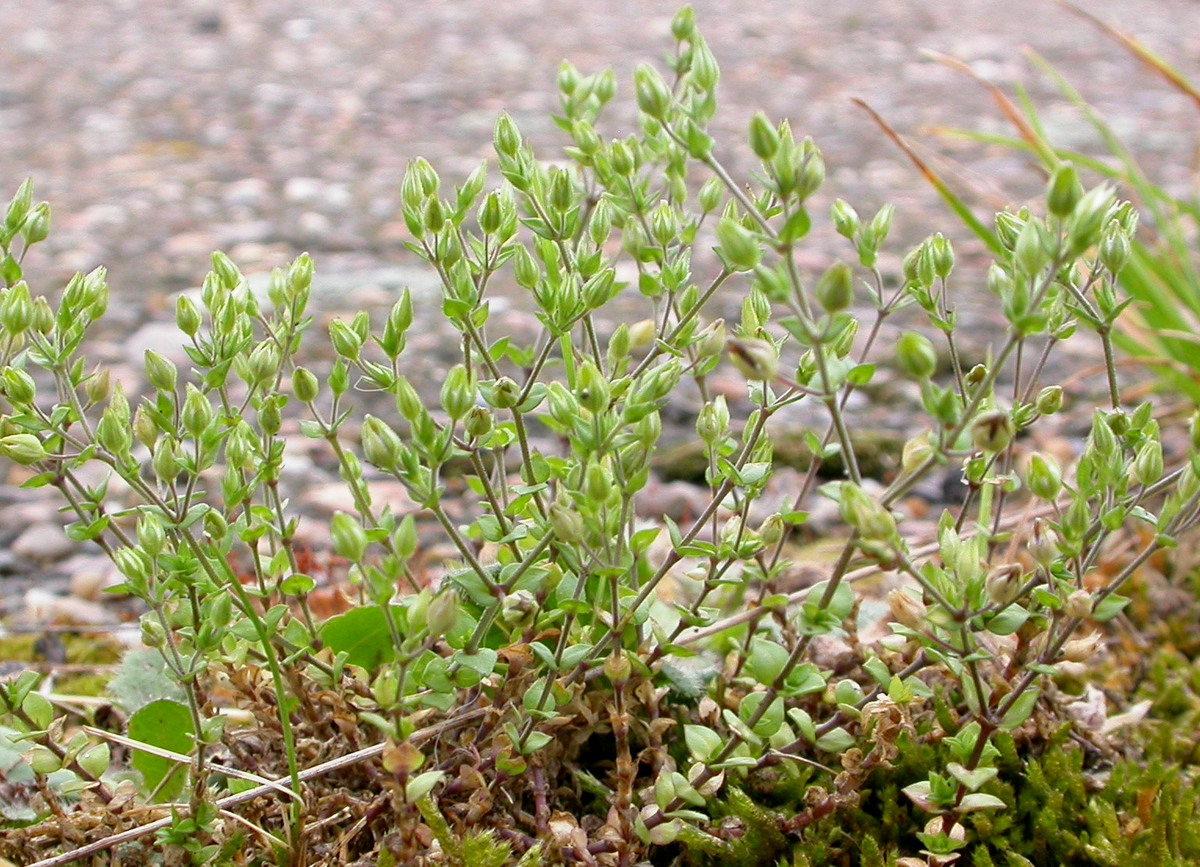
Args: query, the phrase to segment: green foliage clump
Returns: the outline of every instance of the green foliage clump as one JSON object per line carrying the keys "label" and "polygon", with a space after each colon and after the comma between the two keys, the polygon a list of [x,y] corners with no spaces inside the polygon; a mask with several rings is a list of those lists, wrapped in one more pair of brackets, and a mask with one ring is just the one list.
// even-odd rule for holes
{"label": "green foliage clump", "polygon": [[[0,719],[35,798],[0,846],[0,855],[29,862],[67,848],[81,856],[115,846],[134,802],[146,822],[130,833],[171,863],[711,863],[929,863],[994,858],[993,838],[1012,838],[1008,861],[1128,852],[1124,802],[1098,803],[1061,729],[1064,673],[1102,653],[1140,569],[1200,521],[1198,446],[1169,454],[1154,406],[1123,403],[1111,335],[1123,308],[1111,246],[1133,236],[1138,213],[1105,184],[1086,191],[1064,169],[1047,188],[1046,213],[997,213],[986,287],[1006,323],[983,363],[965,361],[954,306],[955,251],[938,232],[905,255],[899,284],[878,269],[894,215],[890,206],[865,219],[840,199],[827,216],[850,260],[811,275],[797,254],[816,219],[814,196],[826,179],[819,147],[758,114],[747,136],[759,168],[748,183],[731,176],[710,133],[720,69],[688,9],[675,16],[669,74],[641,65],[632,75],[639,125],[620,139],[601,135],[616,76],[561,67],[558,83],[567,163],[541,160],[508,115],[494,126],[496,188],[485,165],[452,186],[423,158],[409,164],[399,195],[412,249],[441,279],[440,327],[453,333],[458,355],[430,393],[412,378],[409,332],[434,326],[407,289],[387,312],[367,311],[328,324],[326,363],[309,354],[314,263],[306,254],[274,272],[264,299],[228,257],[217,252],[200,291],[176,303],[189,369],[147,351],[144,394],[84,360],[87,331],[108,306],[104,271],[74,277],[57,297],[34,293],[24,277],[25,252],[47,236],[49,209],[23,184],[0,224],[0,455],[32,470],[27,486],[56,488],[75,517],[70,536],[101,546],[145,608],[140,635],[157,660],[128,659],[111,692],[129,719],[124,733],[84,727],[40,692],[32,671],[0,684]],[[1074,463],[1021,453],[1020,436],[1063,408],[1063,383],[1044,382],[1047,358],[1080,328],[1096,332],[1105,351],[1105,385]],[[328,525],[339,576],[298,546],[285,424],[322,445],[351,497]],[[677,520],[643,521],[669,404],[682,396],[697,403],[701,506]],[[860,458],[848,398],[887,372],[918,398],[914,431],[880,480]],[[805,470],[787,502],[760,514],[782,451],[772,419],[802,403],[825,421],[804,434]],[[836,508],[836,553],[816,583],[799,581],[789,539],[819,495]],[[904,512],[905,496],[950,468],[964,479],[963,497],[928,526]],[[1188,788],[1166,787],[1154,852],[1187,857]],[[504,282],[526,295],[541,329],[522,340],[493,324],[491,298]],[[871,579],[887,574],[900,584],[886,596],[888,637],[868,644],[857,634]],[[347,609],[321,615],[322,581],[339,577]],[[713,373],[726,364],[742,379],[740,396],[713,387]],[[927,327],[890,333],[890,317],[902,309]],[[1113,538],[1137,540],[1128,559],[1109,562]],[[376,497],[382,483],[404,488],[405,508]]]}

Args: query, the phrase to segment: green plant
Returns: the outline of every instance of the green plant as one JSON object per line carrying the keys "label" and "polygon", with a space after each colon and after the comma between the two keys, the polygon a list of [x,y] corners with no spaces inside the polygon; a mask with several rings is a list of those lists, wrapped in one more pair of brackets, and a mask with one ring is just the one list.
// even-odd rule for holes
{"label": "green plant", "polygon": [[[142,639],[161,654],[161,670],[132,659],[118,689],[131,715],[129,737],[78,727],[37,692],[35,674],[0,685],[0,713],[25,755],[42,807],[15,823],[0,852],[27,861],[67,848],[72,859],[119,844],[152,847],[193,863],[633,863],[641,859],[775,861],[832,816],[851,815],[881,775],[909,797],[913,825],[898,844],[928,864],[949,864],[976,842],[971,817],[1015,808],[996,792],[1003,743],[1033,744],[1062,715],[1055,685],[1062,664],[1096,654],[1139,566],[1197,521],[1200,481],[1192,454],[1164,457],[1152,406],[1122,407],[1110,329],[1121,308],[1110,259],[1090,252],[1099,241],[1131,236],[1137,214],[1106,187],[1051,186],[1048,215],[997,214],[998,255],[987,276],[1008,325],[985,363],[971,363],[956,337],[951,244],[936,234],[905,257],[903,284],[889,287],[875,263],[894,214],[889,206],[867,221],[839,200],[829,217],[857,260],[811,276],[796,261],[825,172],[817,146],[757,114],[748,137],[761,171],[748,186],[730,177],[707,130],[716,109],[717,64],[686,9],[675,17],[671,82],[647,65],[634,71],[639,133],[605,142],[598,126],[617,85],[611,72],[585,76],[565,63],[558,79],[570,167],[540,162],[507,115],[494,128],[500,187],[488,191],[485,166],[450,190],[425,159],[410,164],[400,195],[413,249],[442,278],[442,316],[463,347],[436,396],[422,394],[405,374],[406,335],[418,316],[408,291],[375,323],[367,311],[328,326],[335,359],[326,371],[303,355],[313,264],[306,255],[273,274],[264,304],[228,257],[216,253],[198,301],[182,295],[175,311],[192,370],[146,353],[147,394],[134,401],[79,353],[108,296],[102,271],[72,279],[55,306],[24,283],[23,252],[45,236],[49,211],[25,184],[10,204],[1,234],[0,454],[34,471],[27,486],[55,486],[77,518],[71,535],[101,545],[146,607]],[[326,444],[356,505],[330,521],[332,548],[346,563],[356,606],[321,623],[308,605],[319,578],[295,544],[298,516],[287,505],[284,424],[297,417],[303,434]],[[1016,436],[1062,406],[1061,388],[1040,381],[1048,353],[1082,324],[1099,332],[1106,348],[1109,403],[1096,408],[1081,458],[1067,470],[1038,454],[1019,472]],[[648,486],[665,403],[685,388],[702,401],[695,427],[706,457],[707,504],[688,521],[642,524],[635,508]],[[855,454],[847,396],[874,380],[883,364],[914,384],[925,420],[881,494],[872,493]],[[829,425],[807,439],[812,460],[791,502],[762,521],[751,515],[773,473],[772,417],[800,401],[822,407]],[[836,502],[846,533],[825,581],[789,591],[788,539],[817,493]],[[965,497],[938,520],[935,544],[924,544],[899,507],[907,491],[946,466],[962,469]],[[857,640],[858,580],[887,570],[907,584],[889,595],[893,636],[871,647]],[[508,275],[531,301],[543,329],[528,345],[489,329],[489,296]],[[931,337],[911,330],[884,347],[885,321],[903,306],[925,316],[951,363],[943,376]],[[430,526],[457,552],[431,585],[416,563]],[[744,406],[713,393],[708,378],[726,356],[747,382]],[[1153,530],[1125,563],[1105,563],[1105,543],[1131,523]],[[373,482],[400,480],[414,505],[403,515],[375,503]],[[605,331],[602,315],[637,292],[649,316]],[[898,770],[904,745],[940,743],[933,765]],[[819,641],[842,642],[852,662],[837,674],[820,664]],[[79,471],[92,462],[108,468],[110,481],[89,485]],[[452,508],[451,472],[469,493],[466,513]],[[823,485],[818,471],[836,455],[844,476]],[[710,317],[732,293],[741,299],[724,321]],[[387,406],[360,419],[356,399]],[[166,724],[192,748],[158,739]],[[115,762],[111,742],[142,758]]]}
{"label": "green plant", "polygon": [[[1080,167],[1129,191],[1144,216],[1144,232],[1107,237],[1099,250],[1107,255],[1132,305],[1119,320],[1114,342],[1131,358],[1151,367],[1163,387],[1180,392],[1192,403],[1200,403],[1200,386],[1196,374],[1200,353],[1196,337],[1200,314],[1200,261],[1196,253],[1196,239],[1200,229],[1200,208],[1194,195],[1179,195],[1157,185],[1140,163],[1135,149],[1127,145],[1097,109],[1049,62],[1029,50],[1030,59],[1093,129],[1105,151],[1102,156],[1056,146],[1044,127],[1034,102],[1020,89],[1015,102],[997,86],[977,77],[969,68],[951,58],[940,57],[943,62],[982,83],[1014,130],[1014,136],[959,130],[950,134],[987,144],[998,144],[1025,152],[1037,160],[1048,175],[1071,171],[1067,165]],[[1200,107],[1200,90],[1181,72],[1134,37],[1101,21],[1085,10],[1064,1],[1062,5],[1094,24],[1174,89]],[[909,156],[963,223],[994,251],[1000,248],[995,232],[975,216],[969,205],[876,115],[876,119]]]}

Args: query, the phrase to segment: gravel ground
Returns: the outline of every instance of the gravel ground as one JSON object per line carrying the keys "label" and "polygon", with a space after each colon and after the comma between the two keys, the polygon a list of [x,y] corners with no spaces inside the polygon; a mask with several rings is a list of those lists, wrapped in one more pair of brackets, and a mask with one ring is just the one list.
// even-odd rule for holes
{"label": "gravel ground", "polygon": [[[111,269],[111,322],[94,354],[129,375],[145,347],[170,351],[176,336],[161,324],[168,293],[199,283],[213,248],[227,249],[248,273],[268,270],[306,249],[315,255],[327,305],[384,305],[401,284],[417,279],[398,216],[398,188],[407,161],[425,154],[447,178],[459,178],[489,155],[493,119],[505,109],[548,158],[562,142],[548,117],[555,107],[554,76],[563,57],[587,72],[613,65],[622,87],[605,133],[618,136],[634,120],[627,75],[636,63],[658,60],[669,47],[673,4],[616,0],[604,3],[407,1],[187,0],[48,0],[33,4],[1,3],[0,181],[9,192],[27,175],[55,209],[54,232],[26,263],[38,290],[103,263]],[[759,107],[817,139],[826,156],[829,178],[823,201],[842,196],[866,214],[888,200],[899,206],[895,232],[906,243],[955,226],[914,171],[850,98],[863,97],[899,130],[928,142],[938,126],[1003,130],[983,90],[920,52],[923,48],[953,55],[999,85],[1028,87],[1058,143],[1092,145],[1087,129],[1025,60],[1021,47],[1028,44],[1062,70],[1157,169],[1160,181],[1182,187],[1196,139],[1194,109],[1091,26],[1047,0],[843,0],[835,5],[785,0],[698,0],[696,16],[722,67],[722,112],[715,125],[720,156],[742,175],[751,169],[742,142],[747,119]],[[102,562],[63,542],[52,505],[9,490],[0,495],[0,570],[28,577],[36,569],[53,597],[74,577],[73,597],[86,598],[111,577]],[[1087,9],[1126,28],[1184,68],[1200,53],[1196,0],[1092,0]],[[954,158],[953,173],[983,193],[982,205],[993,208],[1039,190],[1037,175],[1012,152],[943,140],[935,149]],[[971,244],[963,244],[963,320],[982,334],[994,325],[994,312],[972,295]],[[826,231],[816,231],[810,260],[814,270],[844,251]],[[13,612],[21,583],[5,582],[0,613]],[[441,338],[431,332],[423,345],[432,355]],[[318,470],[301,461],[297,475]]]}

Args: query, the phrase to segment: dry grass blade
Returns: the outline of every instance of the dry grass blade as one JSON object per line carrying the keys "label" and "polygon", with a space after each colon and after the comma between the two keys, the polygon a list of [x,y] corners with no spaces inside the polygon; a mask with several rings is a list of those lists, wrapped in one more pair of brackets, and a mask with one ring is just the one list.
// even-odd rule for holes
{"label": "dry grass blade", "polygon": [[916,168],[947,204],[961,221],[998,257],[1004,254],[1003,248],[995,234],[977,218],[962,200],[950,188],[945,182],[883,118],[868,104],[863,100],[855,98],[851,101],[867,112],[881,129],[905,154]]}
{"label": "dry grass blade", "polygon": [[1058,0],[1060,6],[1088,21],[1124,46],[1129,52],[1163,78],[1171,85],[1188,96],[1200,107],[1200,91],[1195,87],[1180,73],[1135,37],[1106,23],[1088,11],[1065,0]]}

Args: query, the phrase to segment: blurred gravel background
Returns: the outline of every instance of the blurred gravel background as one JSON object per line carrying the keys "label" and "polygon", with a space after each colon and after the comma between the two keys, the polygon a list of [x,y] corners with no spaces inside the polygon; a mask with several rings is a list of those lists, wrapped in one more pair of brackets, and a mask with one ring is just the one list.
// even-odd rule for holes
{"label": "blurred gravel background", "polygon": [[[570,58],[584,73],[613,65],[622,84],[608,132],[616,136],[633,119],[628,73],[637,62],[657,62],[672,45],[668,26],[676,4],[641,0],[582,2],[446,0],[88,0],[0,3],[0,131],[0,182],[6,195],[27,175],[55,208],[54,234],[31,264],[56,279],[106,263],[117,296],[135,304],[200,281],[212,248],[228,249],[248,271],[275,266],[302,249],[315,253],[321,275],[404,260],[396,194],[406,161],[424,154],[447,179],[457,179],[489,155],[493,117],[507,109],[550,159],[562,140],[547,118],[556,105],[553,81],[561,59]],[[1087,131],[1022,57],[1026,43],[1060,67],[1144,151],[1176,160],[1165,180],[1182,182],[1196,130],[1196,113],[1095,29],[1049,0],[837,0],[698,0],[696,16],[722,67],[719,155],[744,170],[744,123],[758,107],[815,137],[830,165],[826,199],[841,195],[865,213],[890,200],[902,205],[896,229],[913,240],[953,223],[935,204],[922,182],[849,97],[862,96],[901,131],[918,136],[929,126],[1002,128],[984,91],[919,52],[924,48],[954,55],[997,83],[1030,87],[1062,143],[1087,144]],[[1200,4],[1193,0],[1090,0],[1087,9],[1130,30],[1185,69],[1200,56]],[[970,176],[1010,195],[1037,190],[1036,176],[1013,154],[942,142],[938,147],[964,161]]]}

